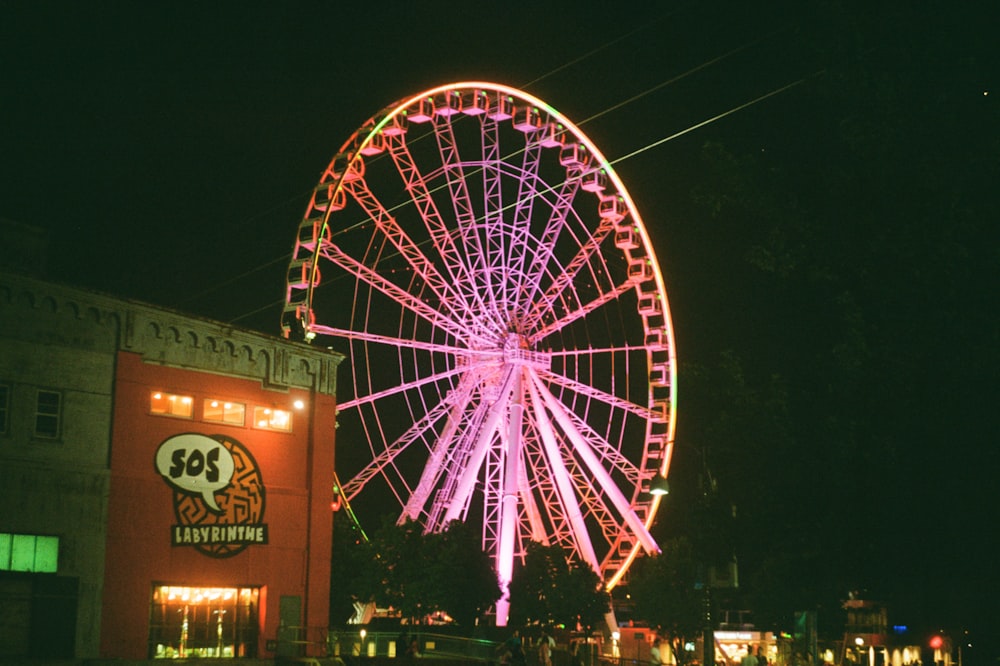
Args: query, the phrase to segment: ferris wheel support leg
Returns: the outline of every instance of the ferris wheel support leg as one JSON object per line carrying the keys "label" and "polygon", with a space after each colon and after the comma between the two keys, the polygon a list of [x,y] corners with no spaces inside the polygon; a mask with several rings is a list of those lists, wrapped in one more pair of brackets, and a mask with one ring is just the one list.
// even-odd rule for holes
{"label": "ferris wheel support leg", "polygon": [[498,560],[496,564],[498,576],[502,590],[502,597],[497,603],[496,611],[497,626],[507,626],[509,618],[510,598],[509,585],[512,577],[518,502],[518,467],[521,456],[521,435],[523,411],[523,401],[521,373],[518,369],[514,374],[514,384],[511,397],[509,417],[500,531]]}

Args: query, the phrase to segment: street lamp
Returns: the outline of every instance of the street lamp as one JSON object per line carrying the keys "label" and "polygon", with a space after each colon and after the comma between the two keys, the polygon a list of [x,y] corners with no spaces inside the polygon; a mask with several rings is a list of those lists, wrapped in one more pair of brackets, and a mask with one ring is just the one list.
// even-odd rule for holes
{"label": "street lamp", "polygon": [[666,478],[660,475],[656,475],[652,480],[649,489],[649,493],[654,496],[659,496],[668,495],[670,492],[669,482]]}
{"label": "street lamp", "polygon": [[[709,564],[714,553],[699,552],[699,556],[705,566],[704,578],[700,585],[702,593],[702,658],[704,666],[714,666],[716,658],[714,628],[712,613],[713,604],[712,586],[724,587],[714,581]],[[701,501],[702,506],[707,512],[715,502],[717,486],[708,464],[707,447],[699,447],[686,445],[701,456],[702,476],[700,483],[702,496]],[[669,483],[664,476],[658,474],[651,479],[648,493],[654,496],[664,496],[670,493]],[[735,587],[735,576],[733,576],[731,585]],[[701,529],[707,529],[702,524]]]}

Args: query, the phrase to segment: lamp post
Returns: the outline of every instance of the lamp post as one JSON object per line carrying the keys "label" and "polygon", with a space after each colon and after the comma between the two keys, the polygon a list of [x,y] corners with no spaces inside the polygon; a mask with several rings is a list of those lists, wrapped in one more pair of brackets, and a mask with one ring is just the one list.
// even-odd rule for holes
{"label": "lamp post", "polygon": [[715,662],[714,630],[712,623],[712,608],[711,587],[708,581],[704,581],[704,596],[703,601],[704,605],[703,642],[703,666],[714,666]]}
{"label": "lamp post", "polygon": [[[707,540],[703,539],[696,556],[702,566],[703,574],[700,582],[702,594],[702,606],[701,621],[703,646],[701,655],[703,666],[714,666],[716,653],[715,648],[712,608],[713,604],[712,591],[713,579],[710,562],[714,561],[719,553],[715,552],[718,548],[717,533],[713,533]],[[718,498],[716,481],[709,467],[706,448],[686,445],[701,457],[701,474],[699,482],[701,492],[700,505],[705,512],[705,519],[714,515],[713,509]],[[670,494],[670,487],[666,477],[657,474],[650,480],[649,493],[655,496],[663,496]],[[711,521],[707,524],[700,520],[699,524],[703,537],[706,529],[710,530],[717,526]],[[728,583],[723,583],[722,587],[737,586],[734,573]]]}

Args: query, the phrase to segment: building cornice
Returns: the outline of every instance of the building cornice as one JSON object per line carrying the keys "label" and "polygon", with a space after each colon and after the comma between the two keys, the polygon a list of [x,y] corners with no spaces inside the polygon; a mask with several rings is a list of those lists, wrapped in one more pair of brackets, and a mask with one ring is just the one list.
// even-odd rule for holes
{"label": "building cornice", "polygon": [[335,396],[337,367],[344,357],[339,353],[140,302],[116,298],[105,294],[17,275],[0,272],[0,338],[19,339],[28,342],[66,346],[113,354],[121,350],[141,355],[144,362],[258,380],[269,389],[301,388]]}

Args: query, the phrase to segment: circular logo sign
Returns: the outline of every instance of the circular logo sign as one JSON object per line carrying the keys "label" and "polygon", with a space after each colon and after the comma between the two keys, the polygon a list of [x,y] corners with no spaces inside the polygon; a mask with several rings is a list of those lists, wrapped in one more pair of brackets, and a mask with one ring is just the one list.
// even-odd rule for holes
{"label": "circular logo sign", "polygon": [[234,556],[251,545],[267,543],[267,525],[263,523],[265,504],[265,489],[257,463],[247,448],[229,436],[186,433],[173,436],[161,443],[156,453],[154,466],[173,491],[174,510],[178,523],[172,527],[171,541],[174,546],[190,546],[206,555],[221,558]]}

